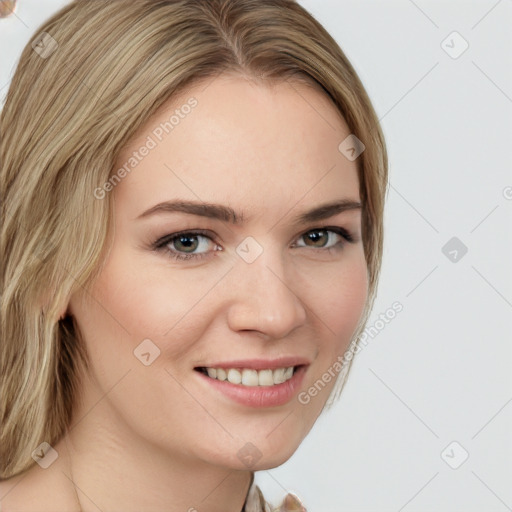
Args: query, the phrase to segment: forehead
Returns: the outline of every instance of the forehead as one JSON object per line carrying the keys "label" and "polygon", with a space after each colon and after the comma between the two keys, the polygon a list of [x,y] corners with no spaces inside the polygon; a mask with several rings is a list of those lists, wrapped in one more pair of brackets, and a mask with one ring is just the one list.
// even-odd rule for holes
{"label": "forehead", "polygon": [[176,197],[207,201],[254,202],[281,200],[285,198],[298,199],[306,194],[314,200],[327,194],[333,198],[352,195],[353,200],[358,198],[357,166],[340,153],[337,146],[351,133],[345,121],[326,94],[306,84],[292,81],[282,81],[271,85],[253,82],[237,76],[220,76],[213,80],[199,83],[167,101],[135,135],[119,156],[116,168],[124,167],[130,170],[115,189],[116,200],[127,203],[133,211]]}

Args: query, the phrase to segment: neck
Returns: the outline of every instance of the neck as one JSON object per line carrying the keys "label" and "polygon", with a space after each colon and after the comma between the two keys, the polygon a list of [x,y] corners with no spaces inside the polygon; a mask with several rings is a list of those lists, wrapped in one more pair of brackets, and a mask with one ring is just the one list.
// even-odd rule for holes
{"label": "neck", "polygon": [[67,459],[66,479],[68,486],[73,487],[77,498],[77,510],[84,512],[95,512],[99,510],[122,510],[126,512],[139,512],[143,510],[165,510],[169,512],[197,511],[220,512],[240,512],[253,479],[252,471],[236,470],[214,465],[185,454],[163,452],[161,447],[149,443],[132,432],[120,431],[111,423],[98,420],[97,415],[89,414],[69,430],[59,444],[58,453],[64,452]]}

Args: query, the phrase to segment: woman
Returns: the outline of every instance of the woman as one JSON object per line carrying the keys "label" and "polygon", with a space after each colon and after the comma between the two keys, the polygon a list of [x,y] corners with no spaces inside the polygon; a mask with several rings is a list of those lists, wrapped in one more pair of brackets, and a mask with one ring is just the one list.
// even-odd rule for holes
{"label": "woman", "polygon": [[[255,471],[279,466],[294,453],[323,409],[338,396],[349,369],[356,338],[364,328],[376,291],[382,254],[383,211],[387,180],[387,157],[383,137],[374,110],[354,70],[331,36],[300,6],[291,0],[115,0],[96,2],[77,0],[58,12],[37,31],[21,56],[1,117],[2,279],[0,490],[3,510],[150,511],[237,511],[272,510],[253,481]],[[285,498],[279,510],[306,508],[291,494]]]}

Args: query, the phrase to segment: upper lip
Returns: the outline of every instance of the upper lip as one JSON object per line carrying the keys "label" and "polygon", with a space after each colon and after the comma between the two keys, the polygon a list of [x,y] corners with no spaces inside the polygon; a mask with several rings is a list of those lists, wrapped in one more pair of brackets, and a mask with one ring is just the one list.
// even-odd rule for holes
{"label": "upper lip", "polygon": [[289,356],[287,357],[282,357],[275,359],[257,359],[237,360],[209,363],[197,367],[200,368],[222,368],[224,369],[239,368],[259,370],[268,369],[285,368],[295,366],[306,365],[310,364],[306,358],[294,356]]}

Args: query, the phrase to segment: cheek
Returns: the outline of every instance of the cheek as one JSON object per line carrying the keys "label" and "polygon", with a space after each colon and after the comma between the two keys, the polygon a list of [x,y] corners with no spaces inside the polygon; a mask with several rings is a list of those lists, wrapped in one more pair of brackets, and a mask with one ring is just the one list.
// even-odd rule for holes
{"label": "cheek", "polygon": [[368,277],[366,263],[363,259],[359,264],[354,266],[349,272],[344,275],[342,281],[339,285],[340,289],[338,301],[338,308],[334,316],[335,321],[334,326],[335,332],[346,333],[352,336],[363,313],[368,296]]}
{"label": "cheek", "polygon": [[366,262],[362,251],[359,256],[353,259],[341,269],[330,273],[329,280],[320,281],[329,285],[324,287],[316,286],[315,291],[311,304],[314,305],[316,333],[317,355],[308,377],[304,382],[303,390],[298,397],[306,428],[311,428],[314,422],[322,410],[338,380],[346,362],[343,358],[351,342],[363,314],[367,300],[368,276]]}
{"label": "cheek", "polygon": [[[135,347],[144,339],[149,338],[166,353],[166,357],[179,362],[189,351],[192,340],[200,338],[209,321],[202,308],[202,300],[218,279],[217,274],[206,276],[202,275],[200,280],[193,272],[179,271],[171,272],[160,263],[150,266],[145,262],[129,256],[129,251],[123,252],[119,250],[108,260],[93,287],[92,294],[95,300],[88,301],[88,311],[83,310],[87,323],[95,326],[88,329],[96,333],[92,340],[100,338],[109,341],[109,345],[116,347],[115,357],[131,361]],[[105,342],[100,349],[105,353]]]}
{"label": "cheek", "polygon": [[355,331],[363,313],[367,299],[368,278],[366,262],[362,250],[335,272],[331,272],[322,280],[323,286],[315,286],[315,294],[311,303],[314,307],[318,322],[322,322],[328,338],[329,352],[338,354],[343,351],[349,343]]}

